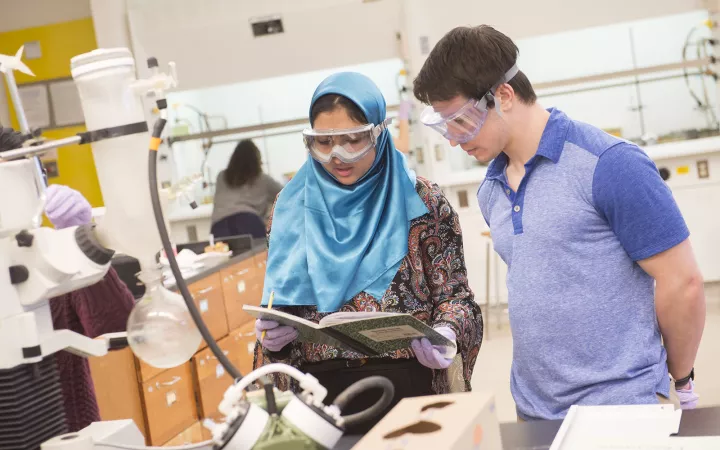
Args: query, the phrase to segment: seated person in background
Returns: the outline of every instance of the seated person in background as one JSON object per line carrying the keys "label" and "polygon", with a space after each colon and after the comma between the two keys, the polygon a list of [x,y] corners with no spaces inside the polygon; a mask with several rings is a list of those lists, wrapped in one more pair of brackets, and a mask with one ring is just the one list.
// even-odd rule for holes
{"label": "seated person in background", "polygon": [[217,178],[212,217],[212,234],[217,238],[247,234],[260,238],[265,236],[265,222],[275,198],[282,188],[282,185],[263,172],[260,151],[250,139],[239,141],[232,155],[227,168],[219,173]]}
{"label": "seated person in background", "polygon": [[[134,305],[134,299],[128,288],[118,277],[114,269],[110,268],[104,279],[95,284],[51,299],[50,304],[54,329],[68,329],[92,338],[108,333],[124,331],[130,312]],[[70,432],[79,431],[100,418],[88,362],[85,358],[62,351],[55,354],[63,396],[65,413]],[[87,200],[78,192],[66,186],[52,185],[47,188],[46,215],[56,228],[63,228],[91,223],[91,207]],[[0,130],[0,152],[21,147],[25,138],[21,134],[7,128]]]}
{"label": "seated person in background", "polygon": [[[317,323],[329,313],[340,311],[386,311],[412,314],[457,344],[457,357],[446,358],[426,339],[413,341],[413,347],[371,358],[345,349],[296,341],[298,331],[273,321],[259,320],[255,324],[258,340],[266,329],[266,336],[256,350],[254,367],[281,361],[313,374],[328,390],[327,401],[332,401],[341,391],[358,380],[377,373],[388,377],[395,386],[394,406],[401,398],[470,390],[472,373],[483,335],[483,324],[480,310],[468,285],[461,231],[457,215],[439,187],[410,170],[403,155],[395,149],[389,131],[385,128],[386,104],[381,92],[371,80],[359,73],[339,73],[324,80],[313,95],[310,116],[312,129],[304,132],[309,154],[307,161],[279,195],[273,210],[269,234],[269,252],[263,304],[267,304],[269,293],[274,290],[273,307]],[[380,395],[357,398],[344,413],[354,413],[374,403]],[[274,378],[281,389],[294,388],[284,376]],[[347,431],[353,433],[365,431],[359,428]]]}

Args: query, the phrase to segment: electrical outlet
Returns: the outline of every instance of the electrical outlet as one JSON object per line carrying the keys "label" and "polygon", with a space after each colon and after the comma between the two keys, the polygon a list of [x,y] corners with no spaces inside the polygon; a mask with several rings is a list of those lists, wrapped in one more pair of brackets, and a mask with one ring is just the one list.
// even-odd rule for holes
{"label": "electrical outlet", "polygon": [[708,160],[700,160],[695,164],[697,164],[697,168],[698,178],[702,179],[709,178],[709,169]]}
{"label": "electrical outlet", "polygon": [[462,208],[466,208],[469,206],[468,195],[468,191],[466,190],[459,190],[458,193],[458,199],[459,207]]}
{"label": "electrical outlet", "polygon": [[438,161],[443,161],[444,159],[444,149],[442,144],[436,144],[434,147],[435,156],[435,160]]}

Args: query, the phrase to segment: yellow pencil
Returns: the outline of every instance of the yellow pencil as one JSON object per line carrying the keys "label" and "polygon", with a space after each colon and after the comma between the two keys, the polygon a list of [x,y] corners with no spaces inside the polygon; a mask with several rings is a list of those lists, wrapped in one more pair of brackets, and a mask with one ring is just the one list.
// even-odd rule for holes
{"label": "yellow pencil", "polygon": [[[270,295],[268,304],[267,308],[269,309],[273,308],[272,307],[274,296],[274,290],[272,290]],[[267,330],[264,330],[261,335],[261,343],[263,342],[267,332]]]}

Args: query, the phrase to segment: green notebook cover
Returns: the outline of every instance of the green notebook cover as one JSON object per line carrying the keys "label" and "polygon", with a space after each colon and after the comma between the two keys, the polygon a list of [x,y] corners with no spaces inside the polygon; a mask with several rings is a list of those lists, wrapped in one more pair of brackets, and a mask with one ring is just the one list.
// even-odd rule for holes
{"label": "green notebook cover", "polygon": [[323,318],[319,324],[292,315],[284,312],[255,306],[245,305],[242,309],[256,318],[275,321],[296,328],[298,332],[300,341],[327,345],[352,350],[369,356],[373,356],[397,350],[410,348],[412,340],[425,337],[433,344],[455,347],[455,343],[449,340],[426,324],[409,314],[376,312],[349,313],[345,312],[332,314]]}

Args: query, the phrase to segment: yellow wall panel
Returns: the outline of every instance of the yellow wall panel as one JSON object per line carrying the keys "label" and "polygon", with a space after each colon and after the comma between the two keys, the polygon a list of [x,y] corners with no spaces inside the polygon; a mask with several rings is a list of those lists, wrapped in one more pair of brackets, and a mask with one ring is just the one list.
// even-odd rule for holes
{"label": "yellow wall panel", "polygon": [[25,63],[34,73],[37,77],[32,77],[16,72],[16,77],[18,84],[70,77],[70,59],[79,54],[88,52],[97,48],[93,25],[92,18],[78,20],[0,33],[0,53],[14,55],[20,46],[28,42],[39,41],[41,49],[41,58],[32,60],[23,59]]}
{"label": "yellow wall panel", "polygon": [[[35,73],[36,77],[31,77],[18,72],[14,73],[18,84],[22,84],[71,77],[70,58],[97,48],[92,19],[88,18],[78,20],[0,33],[0,54],[15,54],[19,47],[27,42],[38,41],[41,49],[41,57],[33,60],[23,59],[27,66]],[[52,184],[65,184],[79,191],[86,197],[93,207],[103,206],[103,203],[90,145],[79,146],[75,145],[59,148],[57,161],[59,176],[48,181]],[[86,130],[84,126],[43,130],[43,136],[50,140],[72,136]],[[9,106],[13,129],[19,127],[12,103]]]}
{"label": "yellow wall panel", "polygon": [[[90,145],[73,145],[63,147],[58,150],[58,177],[49,179],[50,184],[63,184],[82,192],[93,207],[103,206],[102,198]],[[86,130],[84,126],[49,130],[42,134],[51,140],[73,136]]]}

